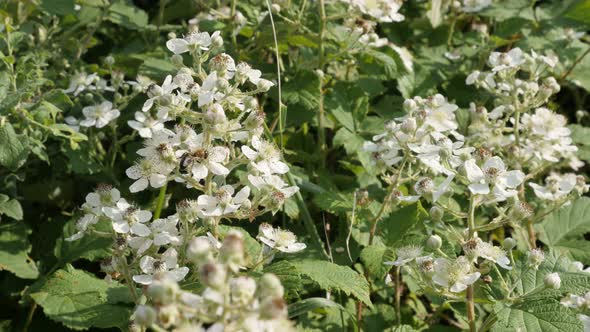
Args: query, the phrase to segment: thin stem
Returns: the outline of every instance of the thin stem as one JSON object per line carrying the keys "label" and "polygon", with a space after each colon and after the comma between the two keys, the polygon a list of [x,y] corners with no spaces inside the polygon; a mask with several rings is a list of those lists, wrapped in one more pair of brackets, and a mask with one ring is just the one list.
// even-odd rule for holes
{"label": "thin stem", "polygon": [[573,65],[561,76],[561,80],[563,80],[569,76],[575,67],[582,61],[584,57],[590,53],[590,47],[578,58],[577,58]]}
{"label": "thin stem", "polygon": [[325,63],[325,51],[324,38],[326,30],[326,24],[327,20],[325,10],[325,5],[324,0],[319,0],[320,21],[319,42],[318,69],[322,72],[318,74],[319,78],[319,98],[318,129],[318,139],[320,154],[320,167],[325,169],[326,149],[325,120],[324,94],[323,83],[323,71]]}
{"label": "thin stem", "polygon": [[164,204],[167,188],[167,183],[165,184],[160,189],[160,191],[158,196],[157,203],[154,213],[153,218],[154,220],[159,218]]}
{"label": "thin stem", "polygon": [[[476,330],[475,314],[474,293],[474,288],[473,284],[468,286],[466,294],[467,308],[467,313],[470,331],[471,332],[475,332]],[[472,238],[474,234],[475,230],[475,223],[474,216],[475,206],[474,197],[472,196],[470,197],[469,206],[468,219],[469,237]]]}
{"label": "thin stem", "polygon": [[279,139],[281,150],[284,148],[283,133],[284,128],[283,127],[282,102],[282,97],[281,74],[281,67],[280,62],[281,60],[279,52],[278,42],[276,30],[274,22],[270,0],[266,0],[267,5],[273,33],[274,44],[275,48],[275,55],[277,63],[277,75],[278,101],[278,107],[279,117],[278,121],[279,125]]}
{"label": "thin stem", "polygon": [[32,319],[37,308],[37,303],[35,302],[33,302],[29,311],[26,322],[23,328],[23,332],[27,332],[29,328],[32,321]]}
{"label": "thin stem", "polygon": [[515,113],[516,113],[515,118],[514,128],[515,142],[515,143],[518,148],[520,140],[519,139],[520,135],[519,131],[520,115],[521,112],[517,109]]}
{"label": "thin stem", "polygon": [[527,228],[530,245],[530,246],[532,249],[536,248],[536,236],[535,231],[533,225],[533,219],[529,219],[528,221],[527,219]]}
{"label": "thin stem", "polygon": [[401,276],[401,268],[402,267],[398,266],[395,269],[395,302],[396,316],[397,326],[401,325],[401,298],[402,288],[401,281],[402,283]]}
{"label": "thin stem", "polygon": [[469,285],[467,289],[467,313],[469,324],[469,328],[470,332],[476,332],[475,316],[474,295],[474,289],[473,285]]}

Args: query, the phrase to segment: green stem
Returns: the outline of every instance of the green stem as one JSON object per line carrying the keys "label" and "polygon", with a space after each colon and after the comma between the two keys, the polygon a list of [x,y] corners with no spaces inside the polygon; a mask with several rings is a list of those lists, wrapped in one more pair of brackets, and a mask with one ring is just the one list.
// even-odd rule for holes
{"label": "green stem", "polygon": [[283,129],[282,100],[282,96],[281,73],[281,61],[278,44],[276,29],[274,22],[270,0],[266,0],[267,5],[273,33],[274,44],[275,48],[275,55],[277,63],[277,75],[278,101],[278,109],[279,117],[278,121],[279,125],[279,137],[281,149],[282,151],[284,148],[283,133],[284,127]]}
{"label": "green stem", "polygon": [[160,188],[160,189],[156,206],[153,217],[154,220],[159,218],[164,204],[167,188],[167,182],[166,184]]}
{"label": "green stem", "polygon": [[[323,83],[323,74],[319,74],[319,102],[318,125],[318,138],[320,157],[320,168],[325,169],[326,149],[325,120],[324,94]],[[325,58],[325,50],[324,39],[326,28],[326,17],[324,0],[319,0],[320,21],[319,44],[318,69],[323,73]]]}
{"label": "green stem", "polygon": [[401,281],[402,283],[401,276],[401,267],[397,266],[395,269],[395,301],[396,317],[397,325],[400,326],[401,324],[401,298],[402,288]]}
{"label": "green stem", "polygon": [[32,319],[37,308],[37,303],[33,302],[33,303],[28,313],[26,322],[23,328],[23,332],[27,332],[29,328],[32,321]]}

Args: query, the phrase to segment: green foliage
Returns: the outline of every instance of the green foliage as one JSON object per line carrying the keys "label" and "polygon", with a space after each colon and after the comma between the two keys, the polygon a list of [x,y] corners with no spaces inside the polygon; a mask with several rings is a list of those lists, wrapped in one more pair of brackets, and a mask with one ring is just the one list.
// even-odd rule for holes
{"label": "green foliage", "polygon": [[123,329],[127,327],[132,310],[130,294],[128,288],[115,282],[110,283],[106,281],[98,279],[90,274],[67,265],[65,269],[59,270],[45,279],[41,280],[31,287],[29,293],[35,302],[43,308],[45,314],[52,319],[61,323],[70,328],[80,330],[95,327],[101,328],[116,327]]}
{"label": "green foliage", "polygon": [[0,215],[6,215],[6,216],[16,220],[23,220],[23,212],[22,208],[20,204],[17,200],[13,199],[6,195],[0,193]]}
{"label": "green foliage", "polygon": [[13,273],[17,276],[24,279],[34,279],[38,277],[39,272],[34,261],[28,256],[32,246],[29,242],[28,237],[31,232],[27,225],[21,222],[15,222],[13,223],[4,223],[0,225],[0,270],[7,270]]}
{"label": "green foliage", "polygon": [[24,164],[30,152],[27,142],[26,136],[16,134],[11,124],[9,123],[0,124],[0,142],[3,142],[0,146],[0,165],[12,170],[16,170]]}
{"label": "green foliage", "polygon": [[587,264],[590,264],[590,243],[584,239],[584,234],[590,231],[590,198],[582,197],[575,201],[571,204],[560,209],[547,216],[543,222],[537,226],[540,234],[540,240],[551,247]]}
{"label": "green foliage", "polygon": [[337,265],[329,262],[317,260],[304,260],[292,262],[299,273],[307,277],[317,284],[321,289],[328,290],[340,291],[348,295],[352,295],[367,305],[371,305],[371,301],[369,295],[369,285],[364,277],[349,267]]}

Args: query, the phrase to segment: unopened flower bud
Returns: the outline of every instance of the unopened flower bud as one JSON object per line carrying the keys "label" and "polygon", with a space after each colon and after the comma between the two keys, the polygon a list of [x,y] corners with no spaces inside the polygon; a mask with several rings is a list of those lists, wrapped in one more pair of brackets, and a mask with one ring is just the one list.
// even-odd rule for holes
{"label": "unopened flower bud", "polygon": [[272,12],[275,13],[275,14],[280,12],[281,10],[281,9],[280,5],[276,4],[272,4],[271,9]]}
{"label": "unopened flower bud", "polygon": [[179,54],[175,54],[171,56],[171,61],[175,66],[179,67],[182,67],[183,65],[183,57]]}
{"label": "unopened flower bud", "polygon": [[163,279],[154,281],[147,289],[147,294],[151,297],[153,302],[157,304],[166,303],[170,302],[174,300],[179,291],[179,287],[177,283],[171,280],[167,279]]}
{"label": "unopened flower bud", "polygon": [[416,129],[417,128],[417,124],[415,118],[408,118],[402,123],[401,128],[404,133],[409,134],[413,133]]}
{"label": "unopened flower bud", "polygon": [[547,288],[558,289],[560,288],[561,284],[561,280],[559,274],[556,272],[547,275],[544,279],[544,284]]}
{"label": "unopened flower bud", "polygon": [[222,247],[220,249],[220,257],[222,261],[226,263],[233,268],[238,269],[241,264],[243,264],[244,258],[244,242],[243,235],[236,231],[232,231],[226,235],[223,241]]}
{"label": "unopened flower bud", "polygon": [[223,46],[223,38],[218,34],[213,34],[211,37],[211,46],[214,48],[219,48]]}
{"label": "unopened flower bud", "polygon": [[436,222],[441,221],[444,216],[444,210],[438,206],[432,206],[429,211],[429,214],[431,219]]}
{"label": "unopened flower bud", "polygon": [[276,275],[267,273],[263,275],[259,282],[258,292],[259,298],[278,297],[282,298],[284,295],[284,289],[280,281]]}
{"label": "unopened flower bud", "polygon": [[190,240],[188,244],[186,254],[188,259],[194,263],[198,265],[208,262],[212,259],[212,250],[213,248],[210,241],[206,237],[202,236],[200,237],[196,237]]}
{"label": "unopened flower bud", "polygon": [[256,283],[254,279],[244,276],[243,276],[232,279],[230,282],[230,289],[233,300],[242,303],[249,303],[254,296],[256,291]]}
{"label": "unopened flower bud", "polygon": [[203,265],[199,268],[199,272],[201,281],[206,285],[214,289],[220,289],[226,282],[227,277],[227,273],[226,269],[223,265],[216,263],[208,263]]}
{"label": "unopened flower bud", "polygon": [[134,319],[135,323],[145,327],[149,327],[155,322],[156,318],[156,313],[154,309],[152,307],[144,305],[138,305],[134,313]]}
{"label": "unopened flower bud", "polygon": [[262,300],[260,313],[262,318],[271,319],[277,319],[286,317],[287,313],[287,307],[286,303],[282,297],[270,297]]}
{"label": "unopened flower bud", "polygon": [[515,248],[517,244],[516,240],[510,237],[506,237],[502,243],[502,247],[506,250],[511,250]]}
{"label": "unopened flower bud", "polygon": [[170,39],[174,39],[178,36],[175,35],[177,34],[173,32],[169,32],[167,36],[169,40]]}
{"label": "unopened flower bud", "polygon": [[406,112],[410,112],[415,110],[416,108],[417,110],[417,103],[412,99],[406,99],[403,103],[403,108]]}
{"label": "unopened flower bud", "polygon": [[115,62],[115,58],[111,55],[110,55],[106,57],[105,57],[104,61],[106,65],[112,66]]}
{"label": "unopened flower bud", "polygon": [[176,324],[180,318],[180,313],[177,306],[174,304],[170,304],[159,308],[158,313],[158,320],[164,328],[168,328],[172,326],[177,325]]}
{"label": "unopened flower bud", "polygon": [[436,235],[432,235],[427,239],[426,244],[426,245],[429,249],[434,250],[440,249],[442,245],[442,240],[440,236]]}

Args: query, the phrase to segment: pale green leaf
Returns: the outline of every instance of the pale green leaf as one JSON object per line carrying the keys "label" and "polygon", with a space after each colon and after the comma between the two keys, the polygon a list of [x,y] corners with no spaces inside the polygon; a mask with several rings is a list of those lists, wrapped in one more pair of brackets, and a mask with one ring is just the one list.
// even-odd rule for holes
{"label": "pale green leaf", "polygon": [[301,261],[292,262],[299,273],[303,274],[319,285],[320,288],[327,290],[334,290],[341,291],[348,295],[351,294],[366,304],[371,305],[369,285],[365,278],[357,272],[346,266],[337,265],[327,261],[313,260],[305,260]]}
{"label": "pale green leaf", "polygon": [[74,269],[71,265],[67,265],[64,269],[56,271],[53,275],[35,284],[30,291],[30,295],[36,303],[43,307],[44,314],[53,320],[60,322],[71,329],[87,329],[93,327],[101,328],[118,327],[122,329],[127,328],[133,308],[130,292],[128,288],[116,282],[109,282],[99,279],[84,271]]}
{"label": "pale green leaf", "polygon": [[13,273],[20,278],[27,279],[34,279],[38,277],[39,272],[35,264],[28,255],[31,248],[28,238],[30,231],[25,223],[19,222],[14,223],[6,223],[0,224],[0,270],[7,270]]}

